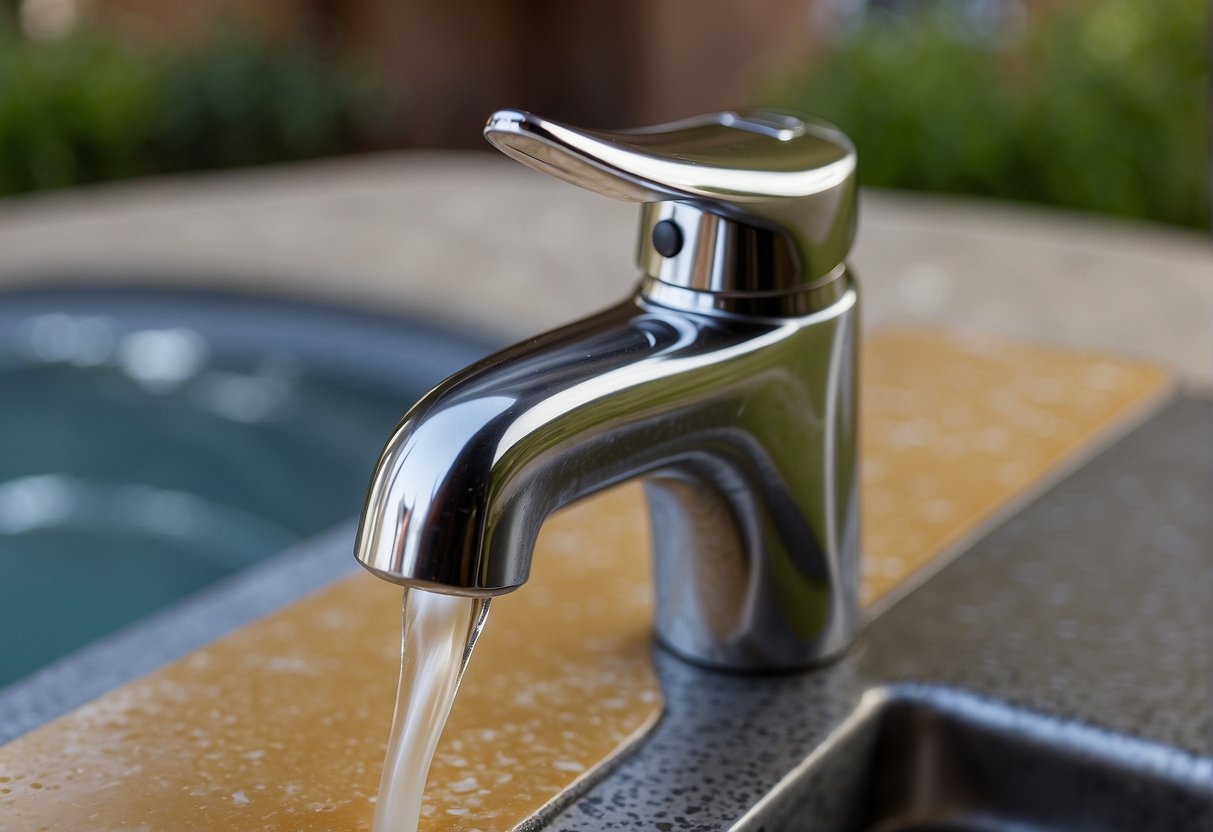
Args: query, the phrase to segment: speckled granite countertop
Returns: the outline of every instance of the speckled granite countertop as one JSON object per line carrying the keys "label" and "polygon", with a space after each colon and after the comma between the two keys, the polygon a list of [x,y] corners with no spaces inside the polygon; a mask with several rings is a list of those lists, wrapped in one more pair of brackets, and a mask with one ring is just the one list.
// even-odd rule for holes
{"label": "speckled granite countertop", "polygon": [[[1177,746],[1194,754],[1213,755],[1213,497],[1213,409],[1201,400],[1181,400],[1038,500],[869,626],[857,651],[822,672],[753,682],[696,670],[658,651],[655,658],[670,704],[667,716],[640,750],[555,820],[557,829],[637,828],[714,829],[736,818],[852,711],[864,689],[907,679],[958,686],[1020,705]],[[631,287],[635,207],[602,200],[486,155],[414,154],[322,163],[275,170],[144,183],[0,202],[0,286],[58,283],[167,283],[288,294],[423,315],[505,338],[521,336],[616,300]],[[1177,368],[1199,390],[1213,382],[1213,256],[1203,235],[1009,206],[905,195],[867,193],[855,263],[865,290],[866,325],[912,320],[1153,357]],[[255,569],[0,696],[0,713],[25,713],[26,728],[60,711],[47,701],[107,668],[91,687],[98,693],[351,569],[346,528],[305,548],[290,585],[273,568]]]}

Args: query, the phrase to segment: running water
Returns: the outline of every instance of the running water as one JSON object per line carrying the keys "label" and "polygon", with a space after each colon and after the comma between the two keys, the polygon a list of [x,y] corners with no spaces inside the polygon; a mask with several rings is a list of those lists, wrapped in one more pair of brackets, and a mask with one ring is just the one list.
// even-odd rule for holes
{"label": "running water", "polygon": [[407,588],[404,597],[401,672],[394,715],[372,828],[376,832],[415,832],[418,825],[425,782],[435,750],[450,712],[460,680],[487,616],[489,600],[445,595]]}

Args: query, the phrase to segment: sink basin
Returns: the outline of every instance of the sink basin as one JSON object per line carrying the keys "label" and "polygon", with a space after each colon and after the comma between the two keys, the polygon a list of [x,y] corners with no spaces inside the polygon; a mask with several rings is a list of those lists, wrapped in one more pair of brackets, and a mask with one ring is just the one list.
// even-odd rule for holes
{"label": "sink basin", "polygon": [[1155,830],[1205,832],[1213,827],[1213,760],[1197,758],[1177,750],[1039,715],[949,689],[912,687],[870,692],[852,718],[804,763],[791,773],[734,827],[735,832],[818,830],[829,832],[1109,832],[1113,830]]}
{"label": "sink basin", "polygon": [[0,655],[0,688],[63,655],[356,514],[382,442],[405,409],[442,377],[484,354],[490,346],[418,323],[294,302],[189,292],[72,290],[6,294],[0,310],[0,631],[10,634]]}

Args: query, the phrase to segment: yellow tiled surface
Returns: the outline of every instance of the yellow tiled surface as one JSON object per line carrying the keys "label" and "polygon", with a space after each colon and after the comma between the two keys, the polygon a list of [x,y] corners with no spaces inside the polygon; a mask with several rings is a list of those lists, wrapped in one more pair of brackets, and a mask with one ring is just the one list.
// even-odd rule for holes
{"label": "yellow tiled surface", "polygon": [[971,534],[1001,510],[1113,428],[1167,395],[1174,385],[1170,373],[1153,364],[1096,353],[921,329],[896,329],[874,334],[864,345],[861,392],[863,602],[871,605]]}
{"label": "yellow tiled surface", "polygon": [[[355,575],[0,748],[0,830],[215,829],[367,830],[390,720],[399,660],[400,591],[370,576]],[[649,662],[650,570],[642,495],[631,485],[566,510],[544,526],[531,580],[520,592],[496,600],[437,753],[427,789],[423,828],[508,829],[526,818],[645,729],[661,711],[660,693]],[[1051,471],[1165,394],[1171,380],[1157,367],[1101,355],[907,329],[876,335],[865,344],[863,388],[864,603],[874,602],[968,535]]]}

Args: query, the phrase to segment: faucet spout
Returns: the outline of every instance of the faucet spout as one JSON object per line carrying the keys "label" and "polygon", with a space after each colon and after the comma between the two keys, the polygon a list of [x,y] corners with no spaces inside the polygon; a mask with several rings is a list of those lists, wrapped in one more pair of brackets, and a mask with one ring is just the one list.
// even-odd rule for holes
{"label": "faucet spout", "polygon": [[845,648],[857,628],[858,544],[855,416],[857,299],[853,282],[841,266],[817,306],[791,314],[753,315],[708,314],[667,305],[663,287],[649,278],[629,301],[489,357],[446,380],[409,411],[390,439],[375,470],[359,529],[355,555],[364,566],[387,580],[453,594],[484,596],[506,593],[526,583],[539,527],[555,509],[633,477],[644,479],[653,529],[658,638],[673,651],[699,663],[736,669],[782,669],[815,663]]}

